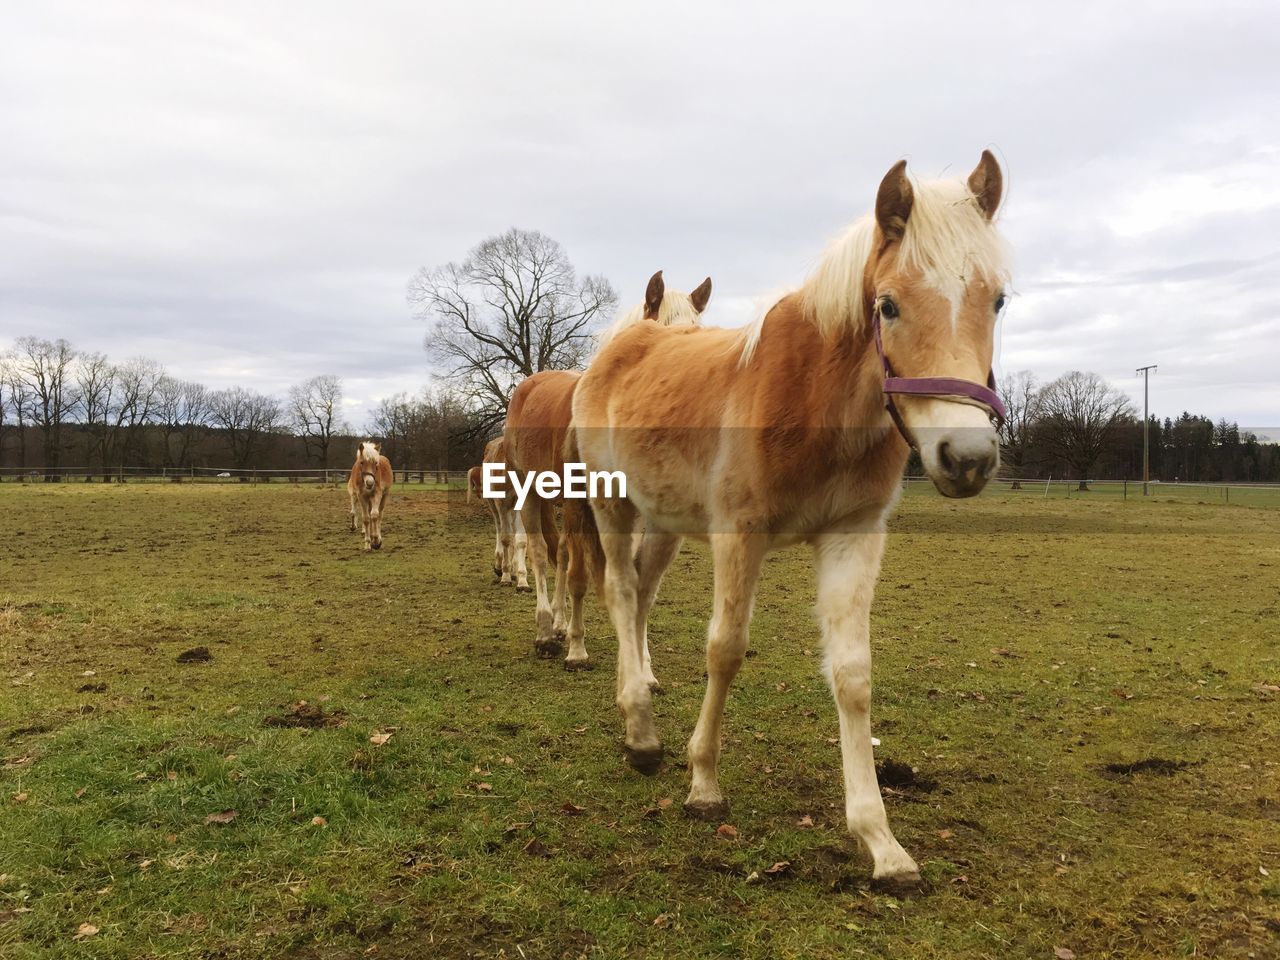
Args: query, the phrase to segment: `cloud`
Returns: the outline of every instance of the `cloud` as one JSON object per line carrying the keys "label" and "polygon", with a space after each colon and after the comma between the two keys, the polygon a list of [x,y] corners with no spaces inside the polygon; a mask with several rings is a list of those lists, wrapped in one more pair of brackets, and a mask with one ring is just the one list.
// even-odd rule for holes
{"label": "cloud", "polygon": [[632,303],[655,268],[686,289],[713,275],[712,320],[736,324],[752,319],[765,293],[799,281],[831,235],[869,207],[880,176],[901,155],[920,176],[965,172],[988,144],[1003,156],[1010,184],[1003,222],[1017,253],[1016,296],[1004,326],[1002,366],[1052,376],[1070,367],[1096,370],[1132,391],[1134,366],[1159,362],[1153,408],[1274,423],[1280,208],[1280,127],[1272,104],[1278,21],[1262,4],[1162,4],[1158,10],[1110,4],[881,7],[832,3],[649,5],[640,10],[605,4],[183,4],[35,4],[8,15],[0,46],[0,343],[27,332],[61,336],[116,357],[151,354],[177,374],[219,386],[235,382],[276,392],[320,371],[343,374],[358,419],[378,398],[428,381],[422,327],[404,304],[404,284],[416,268],[461,258],[478,240],[515,224],[557,237],[581,271],[605,273]]}

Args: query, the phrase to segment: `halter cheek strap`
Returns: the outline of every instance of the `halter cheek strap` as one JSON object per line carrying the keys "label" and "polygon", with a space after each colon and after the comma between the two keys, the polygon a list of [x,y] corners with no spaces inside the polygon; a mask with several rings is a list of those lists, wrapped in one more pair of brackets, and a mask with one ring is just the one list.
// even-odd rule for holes
{"label": "halter cheek strap", "polygon": [[883,348],[880,311],[877,306],[873,315],[874,341],[884,374],[883,388],[886,409],[900,433],[911,447],[917,446],[894,401],[894,395],[928,396],[947,401],[965,403],[986,408],[994,426],[1001,427],[1007,418],[1007,411],[996,391],[996,383],[993,372],[989,371],[986,386],[964,379],[945,377],[904,378],[896,376]]}

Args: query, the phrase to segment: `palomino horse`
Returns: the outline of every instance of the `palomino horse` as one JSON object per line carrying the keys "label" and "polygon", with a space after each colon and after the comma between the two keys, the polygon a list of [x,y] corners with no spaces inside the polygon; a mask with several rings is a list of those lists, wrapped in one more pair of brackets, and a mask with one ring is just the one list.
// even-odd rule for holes
{"label": "palomino horse", "polygon": [[[514,576],[517,591],[528,591],[526,560],[527,538],[519,514],[514,508],[514,495],[509,491],[505,498],[483,498],[483,465],[469,468],[467,502],[479,497],[486,505],[495,524],[495,548],[493,564],[494,574],[502,585],[511,585]],[[504,463],[504,439],[499,437],[489,441],[484,450],[483,463]]]}
{"label": "palomino horse", "polygon": [[[588,582],[581,555],[558,547],[552,504],[531,488],[521,512],[532,552],[537,603],[535,649],[543,656],[558,656],[567,637],[568,650],[564,664],[566,669],[583,669],[590,663],[584,642],[582,604]],[[505,430],[507,467],[523,478],[529,472],[551,471],[561,476],[564,465],[564,442],[570,422],[573,393],[581,374],[573,371],[541,371],[520,382],[509,404]],[[648,321],[645,326],[697,325],[711,295],[711,279],[707,279],[690,294],[667,290],[660,270],[649,280],[644,302],[619,317],[601,337],[601,344],[608,344],[627,328]],[[554,599],[547,599],[547,558],[554,558],[557,570]],[[566,524],[576,524],[576,511],[586,508],[582,502],[555,500],[564,504]],[[649,660],[646,643],[644,660],[649,683],[658,684],[648,667]],[[571,594],[570,614],[566,620],[566,589]]]}
{"label": "palomino horse", "polygon": [[390,460],[381,454],[379,444],[366,440],[358,446],[355,461],[350,473],[347,487],[350,496],[351,528],[356,529],[356,514],[358,509],[363,530],[364,550],[380,549],[382,545],[381,521],[387,499],[393,484],[393,473]]}
{"label": "palomino horse", "polygon": [[[1009,278],[1006,247],[992,221],[1002,194],[1002,173],[986,151],[968,179],[914,184],[899,161],[879,186],[874,212],[834,242],[802,288],[782,298],[747,331],[641,326],[622,332],[596,357],[575,391],[572,420],[579,454],[589,470],[625,471],[628,497],[590,499],[601,536],[593,545],[604,564],[604,594],[619,640],[617,703],[625,718],[626,757],[644,773],[656,770],[662,755],[640,643],[647,596],[683,534],[709,539],[714,563],[714,612],[708,629],[706,697],[688,749],[692,783],[684,808],[694,815],[721,819],[728,809],[717,776],[723,708],[731,682],[743,662],[758,574],[766,551],[802,541],[812,546],[817,578],[817,616],[824,637],[826,673],[838,708],[848,828],[872,855],[876,880],[891,887],[918,883],[918,868],[890,831],[873,763],[870,718],[870,609],[884,545],[886,519],[898,499],[904,465],[913,444],[938,491],[949,497],[975,496],[998,467],[998,445],[991,418],[1003,416],[1003,406],[990,388],[995,326]],[[654,548],[633,561],[630,534],[641,519]]]}

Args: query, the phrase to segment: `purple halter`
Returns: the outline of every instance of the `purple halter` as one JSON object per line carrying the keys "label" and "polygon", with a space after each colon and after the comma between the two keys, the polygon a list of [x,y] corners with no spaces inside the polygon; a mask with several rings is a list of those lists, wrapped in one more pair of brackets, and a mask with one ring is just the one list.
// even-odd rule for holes
{"label": "purple halter", "polygon": [[874,341],[884,374],[883,389],[886,409],[903,438],[914,448],[916,444],[904,422],[892,396],[896,394],[933,397],[954,402],[970,403],[987,408],[992,422],[998,428],[1004,424],[1008,411],[996,392],[996,383],[993,372],[989,371],[986,387],[965,379],[942,377],[905,378],[896,376],[882,345],[880,312],[878,306],[873,311]]}

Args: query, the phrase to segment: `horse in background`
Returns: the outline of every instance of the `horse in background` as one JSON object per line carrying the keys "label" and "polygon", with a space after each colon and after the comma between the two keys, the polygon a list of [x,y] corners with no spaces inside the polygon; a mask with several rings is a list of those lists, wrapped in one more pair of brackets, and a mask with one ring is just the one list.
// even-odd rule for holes
{"label": "horse in background", "polygon": [[[543,498],[531,487],[521,512],[532,555],[537,602],[535,649],[540,656],[557,657],[568,643],[564,667],[570,670],[588,668],[589,658],[585,647],[582,605],[588,581],[583,558],[557,534],[552,503],[563,505],[565,525],[576,528],[584,522],[577,512],[586,509],[582,501]],[[523,479],[530,472],[553,472],[562,476],[565,460],[565,442],[571,420],[574,391],[582,374],[576,371],[540,371],[518,384],[509,404],[505,430],[507,467]],[[598,339],[602,349],[630,327],[642,324],[649,326],[698,326],[711,294],[711,278],[705,279],[691,294],[666,290],[661,270],[649,279],[644,301],[621,315]],[[547,570],[549,558],[556,566],[554,598],[548,597]],[[656,688],[657,682],[649,670],[648,677]],[[566,591],[571,599],[566,612]]]}
{"label": "horse in background", "polygon": [[372,441],[364,441],[357,447],[356,458],[350,473],[347,486],[350,499],[351,530],[357,530],[356,514],[358,509],[363,534],[364,550],[380,549],[382,545],[381,522],[386,502],[393,484],[393,472],[390,460],[380,453],[380,445]]}
{"label": "horse in background", "polygon": [[[872,212],[835,241],[802,287],[782,298],[754,326],[741,330],[641,325],[620,332],[601,350],[577,384],[572,406],[573,440],[588,471],[623,471],[628,479],[626,498],[591,498],[589,565],[603,561],[603,593],[619,642],[616,702],[624,718],[626,760],[643,774],[657,771],[664,751],[653,720],[652,693],[644,667],[644,624],[656,580],[686,535],[710,541],[714,567],[714,610],[708,629],[705,698],[687,752],[692,783],[684,808],[693,816],[723,820],[728,808],[718,780],[722,717],[730,685],[743,663],[760,568],[768,551],[802,542],[812,548],[827,679],[838,708],[847,826],[872,857],[874,881],[891,889],[919,884],[918,866],[893,835],[886,818],[872,753],[870,609],[886,540],[886,522],[900,495],[903,469],[913,446],[938,491],[949,498],[975,496],[998,469],[998,441],[993,423],[1005,415],[991,376],[996,322],[1006,300],[1010,272],[1007,248],[994,222],[1003,191],[1003,173],[988,150],[968,178],[914,183],[901,160],[884,176]],[[652,549],[633,555],[632,535],[641,523]]]}
{"label": "horse in background", "polygon": [[493,564],[494,575],[502,585],[510,585],[514,578],[516,591],[528,591],[526,559],[527,537],[519,514],[514,508],[515,496],[509,490],[504,498],[484,498],[483,493],[483,463],[504,463],[504,440],[499,436],[485,446],[482,465],[472,467],[468,472],[468,503],[477,498],[482,500],[495,523],[495,546]]}

